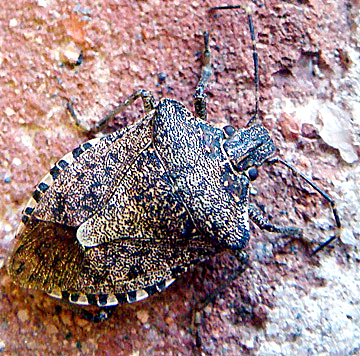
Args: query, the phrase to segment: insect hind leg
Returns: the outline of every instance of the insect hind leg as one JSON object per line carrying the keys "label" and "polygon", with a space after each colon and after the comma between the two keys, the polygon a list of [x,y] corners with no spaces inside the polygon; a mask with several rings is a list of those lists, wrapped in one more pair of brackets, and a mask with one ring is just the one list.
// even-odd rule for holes
{"label": "insect hind leg", "polygon": [[89,321],[93,323],[97,323],[104,322],[110,319],[116,307],[109,307],[107,308],[101,308],[98,310],[94,312],[89,311],[83,308],[79,311],[79,314],[82,319]]}
{"label": "insect hind leg", "polygon": [[82,319],[88,321],[92,323],[99,323],[104,322],[110,319],[112,316],[117,307],[117,306],[106,307],[102,307],[94,309],[86,309],[78,305],[73,304],[65,302],[63,299],[62,302],[65,306],[66,303],[66,308],[71,310],[72,312]]}

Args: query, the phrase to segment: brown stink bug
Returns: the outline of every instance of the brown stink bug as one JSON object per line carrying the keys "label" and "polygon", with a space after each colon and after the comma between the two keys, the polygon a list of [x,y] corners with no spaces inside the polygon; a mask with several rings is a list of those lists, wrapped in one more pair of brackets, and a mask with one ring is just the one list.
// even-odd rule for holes
{"label": "brown stink bug", "polygon": [[[273,225],[249,199],[249,183],[257,177],[257,167],[270,160],[275,152],[275,145],[266,128],[258,120],[257,99],[255,114],[246,127],[236,130],[230,125],[221,130],[207,123],[205,87],[211,73],[208,33],[205,33],[204,69],[195,91],[195,116],[178,101],[163,98],[157,105],[150,91],[139,90],[100,122],[100,128],[140,96],[144,104],[146,115],[133,125],[104,137],[91,140],[81,145],[61,158],[37,186],[25,209],[21,224],[16,235],[17,242],[9,261],[8,270],[13,279],[23,287],[39,289],[55,297],[68,299],[72,303],[83,305],[113,306],[119,303],[139,301],[165,288],[190,267],[223,251],[231,251],[243,261],[247,258],[243,251],[249,238],[249,218],[262,229],[287,235],[300,234],[300,229]],[[284,163],[308,182],[331,203],[338,228],[340,224],[333,200],[302,175],[279,158],[271,161]],[[250,31],[254,45],[255,81],[258,89],[257,58],[252,20],[249,14]]]}

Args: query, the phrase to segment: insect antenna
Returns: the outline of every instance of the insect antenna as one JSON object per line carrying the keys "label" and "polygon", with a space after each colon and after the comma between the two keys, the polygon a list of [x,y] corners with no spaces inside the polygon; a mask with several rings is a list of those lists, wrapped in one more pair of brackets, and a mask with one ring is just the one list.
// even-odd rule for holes
{"label": "insect antenna", "polygon": [[[211,11],[233,9],[241,9],[245,11],[247,15],[250,33],[251,37],[254,69],[255,95],[255,111],[252,117],[248,122],[246,126],[250,126],[259,121],[259,103],[260,99],[258,61],[258,55],[256,45],[256,37],[250,8],[243,5],[224,5],[210,8]],[[341,231],[341,222],[336,207],[335,201],[325,192],[320,188],[310,179],[287,162],[279,158],[274,158],[266,162],[272,164],[277,163],[281,163],[291,170],[296,175],[305,181],[322,196],[327,200],[331,207],[335,221],[337,230],[334,236],[330,237],[329,239],[322,243],[312,252],[311,256],[316,254],[330,244],[331,242],[340,237]],[[258,4],[257,1],[253,1],[257,6],[261,7],[264,4]]]}
{"label": "insect antenna", "polygon": [[335,235],[331,237],[327,240],[319,245],[311,254],[311,256],[316,254],[330,244],[331,242],[340,237],[341,229],[341,223],[340,218],[337,211],[335,201],[324,191],[315,184],[312,180],[307,177],[301,172],[297,170],[297,169],[287,162],[279,158],[274,158],[266,162],[270,164],[280,163],[284,165],[288,168],[297,176],[298,176],[305,181],[322,196],[324,197],[326,201],[330,204],[336,224],[337,231],[336,231]]}
{"label": "insect antenna", "polygon": [[[250,126],[255,123],[259,120],[259,107],[260,93],[259,86],[258,55],[256,45],[256,39],[252,16],[250,8],[242,5],[223,5],[225,6],[210,7],[210,11],[220,10],[237,9],[241,9],[245,11],[248,19],[248,23],[251,37],[252,47],[252,52],[254,67],[255,99],[255,109],[254,113],[252,117],[248,122],[246,126]],[[258,4],[259,8],[263,4]],[[257,3],[256,1],[253,2]]]}

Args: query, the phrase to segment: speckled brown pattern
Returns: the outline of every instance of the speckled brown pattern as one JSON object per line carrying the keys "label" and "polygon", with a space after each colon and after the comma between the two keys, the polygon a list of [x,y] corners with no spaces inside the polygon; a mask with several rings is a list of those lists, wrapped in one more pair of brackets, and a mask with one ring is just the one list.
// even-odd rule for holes
{"label": "speckled brown pattern", "polygon": [[[0,265],[10,251],[23,208],[38,181],[45,175],[59,158],[90,138],[77,129],[67,114],[64,97],[72,100],[82,122],[95,122],[138,88],[148,88],[157,98],[164,97],[175,98],[191,110],[194,90],[200,71],[199,55],[203,45],[202,32],[209,29],[214,71],[208,90],[208,120],[219,127],[230,124],[237,128],[244,126],[254,108],[253,73],[249,33],[244,14],[233,10],[209,17],[208,9],[225,1],[163,1],[155,0],[132,2],[82,0],[75,2],[18,0],[2,2],[0,13],[0,94],[1,119],[0,142],[0,215]],[[336,242],[336,249],[323,251],[319,258],[309,259],[306,245],[295,241],[289,244],[273,235],[251,227],[252,237],[247,245],[251,262],[248,269],[206,308],[200,328],[204,355],[217,355],[320,354],[356,354],[358,335],[353,332],[360,324],[357,316],[359,288],[359,259],[354,257],[354,248]],[[289,1],[265,0],[262,8],[253,7],[260,66],[261,116],[275,141],[279,154],[311,176],[341,203],[340,213],[344,224],[353,221],[353,211],[346,212],[352,180],[359,176],[359,162],[349,165],[341,159],[339,153],[320,138],[319,130],[328,117],[316,116],[316,122],[305,121],[310,110],[332,101],[351,115],[351,103],[359,100],[355,90],[359,75],[354,72],[359,45],[357,28],[358,2],[337,0],[321,1]],[[3,266],[0,276],[0,349],[4,355],[170,355],[188,355],[193,353],[194,339],[191,333],[191,311],[197,299],[202,299],[222,282],[236,264],[230,254],[210,260],[178,280],[165,292],[139,303],[121,305],[109,322],[97,325],[84,321],[57,300],[42,293],[23,289],[14,284]],[[319,196],[293,178],[284,167],[263,167],[254,186],[257,200],[273,222],[302,226],[309,241],[324,241],[329,235],[333,220],[330,211]],[[132,123],[144,116],[140,102],[118,118],[114,124],[118,129]],[[64,54],[79,54],[82,49],[84,58],[80,66],[63,65]],[[250,4],[242,0],[225,2]]]}
{"label": "speckled brown pattern", "polygon": [[[182,104],[174,100],[164,99],[157,105],[151,103],[145,107],[148,115],[133,125],[97,140],[85,143],[60,159],[36,188],[28,204],[16,237],[18,241],[8,265],[10,275],[22,286],[43,290],[54,296],[70,295],[70,302],[103,306],[113,305],[124,300],[137,301],[153,294],[154,287],[168,283],[190,267],[213,256],[217,252],[228,249],[236,252],[244,248],[249,238],[249,181],[248,170],[260,165],[274,153],[275,148],[267,130],[258,123],[237,131],[216,129],[202,120],[206,117],[206,110],[201,109],[201,118],[193,116]],[[131,103],[131,98],[124,105]]]}

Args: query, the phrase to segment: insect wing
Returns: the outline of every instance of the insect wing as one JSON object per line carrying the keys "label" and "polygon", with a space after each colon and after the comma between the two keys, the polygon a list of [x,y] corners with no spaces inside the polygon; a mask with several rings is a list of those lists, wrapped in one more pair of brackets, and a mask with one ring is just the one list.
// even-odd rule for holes
{"label": "insect wing", "polygon": [[[186,209],[174,192],[165,170],[151,146],[151,118],[147,117],[123,133],[115,133],[106,137],[106,146],[100,141],[83,152],[54,179],[54,184],[45,191],[17,237],[18,241],[9,265],[9,272],[16,281],[24,287],[41,289],[56,297],[68,297],[71,302],[82,304],[113,305],[125,301],[136,301],[163,289],[178,275],[184,272],[188,267],[214,255],[217,249],[197,232]],[[87,187],[102,186],[106,188],[99,197],[101,204],[89,196]],[[131,150],[129,155],[117,153],[117,157],[122,157],[121,163],[112,156],[119,147]],[[135,129],[140,131],[137,140],[133,138]],[[64,202],[60,210],[59,199]],[[128,138],[131,142],[119,142]],[[83,209],[90,205],[92,209]],[[119,163],[117,167],[112,162]]]}
{"label": "insect wing", "polygon": [[[38,198],[38,203],[33,214],[37,219],[76,227],[86,220],[102,207],[110,198],[113,194],[115,189],[121,184],[122,179],[137,157],[151,142],[151,113],[143,119],[129,127],[99,139],[92,140],[82,145],[61,159],[43,180],[47,182],[52,180],[52,184],[48,184],[48,190],[40,189],[42,182],[38,186],[37,191],[41,190],[42,194]],[[64,170],[60,170],[62,164]]]}

